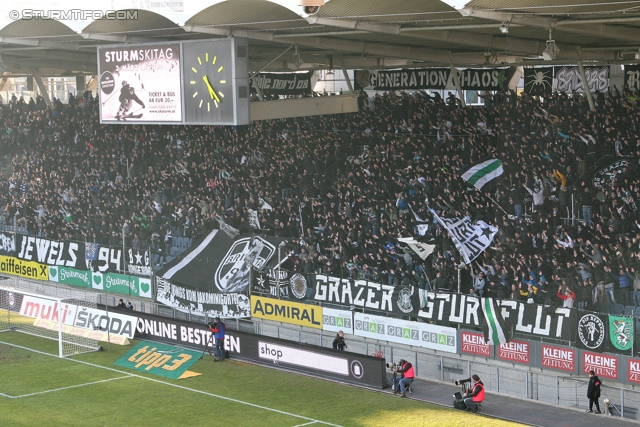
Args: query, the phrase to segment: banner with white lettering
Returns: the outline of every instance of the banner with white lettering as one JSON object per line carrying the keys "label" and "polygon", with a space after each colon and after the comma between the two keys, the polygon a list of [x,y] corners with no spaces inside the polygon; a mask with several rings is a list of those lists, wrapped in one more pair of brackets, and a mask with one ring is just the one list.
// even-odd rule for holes
{"label": "banner with white lettering", "polygon": [[578,310],[577,334],[577,338],[576,342],[578,347],[586,350],[602,352],[604,349],[606,343],[607,333],[607,316],[585,311]]}
{"label": "banner with white lettering", "polygon": [[14,233],[0,232],[0,255],[15,256],[16,254],[16,238]]}
{"label": "banner with white lettering", "polygon": [[541,367],[544,368],[553,369],[571,373],[576,372],[577,365],[578,351],[573,348],[542,343],[541,344]]}
{"label": "banner with white lettering", "polygon": [[190,248],[177,257],[157,272],[158,276],[177,284],[204,292],[219,293],[241,293],[249,290],[251,269],[260,270],[270,266],[268,262],[276,260],[277,247],[284,239],[277,237],[263,237],[251,235],[241,235],[234,239],[219,230],[213,230],[209,235],[193,243]]}
{"label": "banner with white lettering", "polygon": [[359,307],[367,309],[395,313],[401,315],[414,315],[418,308],[417,291],[415,287],[399,287],[362,280],[352,280],[323,275],[312,275],[312,281],[313,295],[312,299],[322,304],[325,303]]}
{"label": "banner with white lettering", "polygon": [[624,65],[624,88],[636,93],[636,97],[640,92],[640,64],[634,64],[632,65]]}
{"label": "banner with white lettering", "polygon": [[[497,307],[509,330],[513,327],[513,332],[574,342],[576,338],[577,324],[577,309],[548,307],[511,300],[494,300]],[[481,307],[479,298],[466,295],[447,293],[433,293],[420,290],[420,308],[417,316],[429,322],[445,322],[481,328],[483,324]]]}
{"label": "banner with white lettering", "polygon": [[227,293],[197,289],[184,286],[165,279],[156,275],[157,301],[160,303],[172,307],[181,312],[197,314],[202,316],[207,315],[212,319],[217,316],[227,318],[245,318],[251,316],[248,292],[240,293]]}
{"label": "banner with white lettering", "polygon": [[307,72],[285,73],[260,73],[251,79],[251,84],[252,92],[256,92],[256,88],[260,88],[265,94],[288,95],[296,95],[311,94],[312,88],[312,81],[313,71]]}
{"label": "banner with white lettering", "polygon": [[274,298],[289,297],[289,283],[291,272],[287,270],[274,268],[266,268],[261,271],[255,269],[252,271],[251,286],[251,294],[274,297]]}
{"label": "banner with white lettering", "polygon": [[153,273],[151,263],[151,259],[150,254],[148,250],[134,249],[130,248],[126,250],[127,256],[127,272],[134,275],[150,277]]}
{"label": "banner with white lettering", "polygon": [[[355,70],[354,90],[394,90],[417,89],[454,89],[455,85],[450,68],[426,68],[420,69],[376,70]],[[475,69],[469,68],[457,70],[460,85],[463,90],[500,90],[504,82],[508,80],[509,68]]]}
{"label": "banner with white lettering", "polygon": [[385,341],[437,350],[452,353],[457,353],[457,330],[454,328],[424,323],[367,314],[356,312],[354,315],[354,335]]}
{"label": "banner with white lettering", "polygon": [[528,67],[524,69],[524,92],[532,96],[544,96],[552,94],[553,76],[553,67],[542,67],[534,68]]}
{"label": "banner with white lettering", "polygon": [[15,247],[17,258],[26,261],[31,261],[52,266],[60,266],[84,270],[87,269],[83,244],[69,241],[58,241],[26,235],[16,235],[15,242]]}
{"label": "banner with white lettering", "polygon": [[[585,92],[585,85],[578,66],[556,66],[554,69],[554,86],[558,92],[573,92],[571,91],[581,92]],[[608,92],[610,82],[609,78],[610,72],[609,66],[604,66],[600,67],[584,67],[585,76],[587,80],[589,88],[592,93],[599,92]]]}
{"label": "banner with white lettering", "polygon": [[469,264],[490,246],[494,237],[498,233],[498,228],[479,220],[473,223],[469,217],[457,218],[448,218],[440,217],[432,208],[430,211],[441,225],[447,232],[463,259],[465,264]]}

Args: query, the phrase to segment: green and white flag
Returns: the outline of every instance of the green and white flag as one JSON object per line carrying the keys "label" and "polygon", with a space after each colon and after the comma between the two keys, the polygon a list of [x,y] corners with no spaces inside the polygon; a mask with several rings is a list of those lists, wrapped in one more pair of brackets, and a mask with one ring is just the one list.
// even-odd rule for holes
{"label": "green and white flag", "polygon": [[507,343],[511,337],[510,331],[498,309],[493,298],[484,297],[480,299],[483,313],[483,329],[485,342],[490,345],[501,345]]}
{"label": "green and white flag", "polygon": [[629,317],[613,316],[609,315],[609,329],[611,344],[617,349],[623,351],[629,350],[633,347],[634,335],[634,317]]}
{"label": "green and white flag", "polygon": [[504,173],[501,160],[497,159],[491,159],[472,166],[462,173],[462,179],[480,190],[486,184]]}

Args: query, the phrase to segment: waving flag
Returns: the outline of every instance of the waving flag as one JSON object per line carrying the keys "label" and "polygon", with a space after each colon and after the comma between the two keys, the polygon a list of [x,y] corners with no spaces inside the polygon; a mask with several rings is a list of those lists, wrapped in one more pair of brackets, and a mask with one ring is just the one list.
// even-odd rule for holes
{"label": "waving flag", "polygon": [[494,299],[483,297],[481,300],[483,315],[483,329],[485,342],[490,345],[502,345],[509,341],[510,335],[503,318],[496,306]]}
{"label": "waving flag", "polygon": [[483,221],[472,222],[469,217],[459,218],[444,218],[439,216],[434,210],[429,209],[439,223],[448,233],[463,259],[465,264],[469,264],[491,245],[494,238],[498,231],[497,227],[488,224]]}
{"label": "waving flag", "polygon": [[481,189],[486,184],[504,173],[501,160],[497,159],[492,159],[472,166],[462,173],[463,180],[474,186],[478,189]]}

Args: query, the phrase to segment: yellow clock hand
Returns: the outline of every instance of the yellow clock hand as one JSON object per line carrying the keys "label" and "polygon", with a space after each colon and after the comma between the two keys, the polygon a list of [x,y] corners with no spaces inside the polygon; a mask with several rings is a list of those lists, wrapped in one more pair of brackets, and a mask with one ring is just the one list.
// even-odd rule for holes
{"label": "yellow clock hand", "polygon": [[220,100],[215,91],[208,80],[207,76],[203,76],[203,80],[205,83],[208,89],[210,95],[212,99],[215,99],[219,104],[220,102]]}

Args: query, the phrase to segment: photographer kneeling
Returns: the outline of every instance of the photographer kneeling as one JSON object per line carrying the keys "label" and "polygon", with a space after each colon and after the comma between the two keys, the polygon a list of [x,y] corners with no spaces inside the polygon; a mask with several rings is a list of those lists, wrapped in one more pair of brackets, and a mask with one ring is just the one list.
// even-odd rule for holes
{"label": "photographer kneeling", "polygon": [[468,410],[472,410],[474,412],[478,412],[479,404],[484,401],[485,395],[484,386],[480,379],[478,375],[474,374],[471,378],[473,380],[473,384],[471,388],[465,392],[464,404]]}
{"label": "photographer kneeling", "polygon": [[[397,367],[394,367],[394,394],[397,394],[399,387],[401,393],[400,398],[406,398],[406,387],[412,383],[414,379],[414,369],[411,363],[402,359],[399,362]],[[396,374],[400,374],[399,376]]]}

